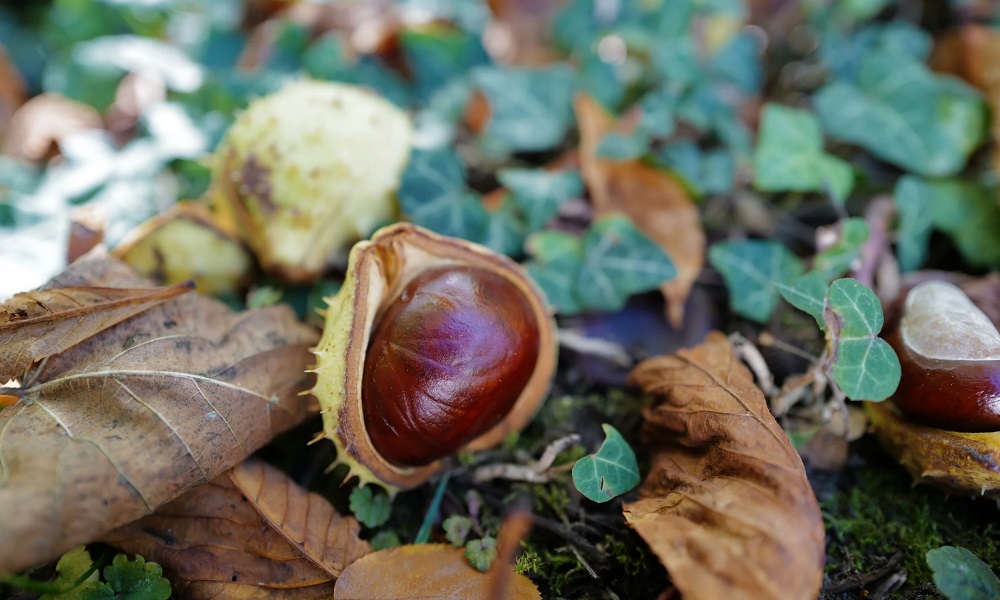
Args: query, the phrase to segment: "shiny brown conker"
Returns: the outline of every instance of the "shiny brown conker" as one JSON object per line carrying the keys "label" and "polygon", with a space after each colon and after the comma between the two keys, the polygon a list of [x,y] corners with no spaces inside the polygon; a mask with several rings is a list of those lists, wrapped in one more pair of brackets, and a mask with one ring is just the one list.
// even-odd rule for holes
{"label": "shiny brown conker", "polygon": [[524,293],[509,280],[494,272],[470,267],[447,267],[425,271],[408,283],[399,296],[380,317],[370,340],[364,367],[362,395],[366,430],[376,450],[390,462],[404,466],[424,465],[448,455],[493,427],[510,411],[534,371],[539,352],[538,326]]}
{"label": "shiny brown conker", "polygon": [[929,281],[914,287],[907,295],[899,322],[887,330],[885,338],[898,355],[901,367],[901,381],[891,400],[909,420],[923,425],[957,432],[1000,432],[1000,336],[996,328],[958,287],[942,281]]}

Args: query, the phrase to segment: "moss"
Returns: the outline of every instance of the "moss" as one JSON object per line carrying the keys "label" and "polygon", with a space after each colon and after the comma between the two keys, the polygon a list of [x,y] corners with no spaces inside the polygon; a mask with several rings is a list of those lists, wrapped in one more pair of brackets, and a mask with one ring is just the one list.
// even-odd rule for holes
{"label": "moss", "polygon": [[933,581],[925,557],[927,551],[942,545],[961,545],[973,551],[995,571],[1000,570],[1000,545],[997,540],[1000,529],[996,522],[996,507],[992,502],[962,498],[949,498],[937,490],[922,486],[912,488],[909,476],[868,441],[859,448],[867,463],[861,468],[847,473],[843,482],[827,498],[821,498],[821,506],[827,531],[828,545],[827,571],[833,576],[846,571],[865,573],[871,571],[874,565],[900,552],[907,575],[907,589]]}

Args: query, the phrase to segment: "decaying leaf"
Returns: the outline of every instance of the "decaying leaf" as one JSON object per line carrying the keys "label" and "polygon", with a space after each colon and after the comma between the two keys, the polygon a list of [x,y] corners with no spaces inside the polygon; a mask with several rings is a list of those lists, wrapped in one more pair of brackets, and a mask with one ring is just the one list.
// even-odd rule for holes
{"label": "decaying leaf", "polygon": [[59,141],[69,135],[91,129],[99,129],[103,123],[100,114],[93,108],[87,105],[54,93],[44,93],[33,97],[22,105],[10,120],[3,146],[3,154],[30,161],[39,161],[44,159],[55,150]]}
{"label": "decaying leaf", "polygon": [[643,440],[652,457],[650,472],[640,489],[640,500],[623,506],[626,520],[644,538],[666,568],[685,599],[814,599],[820,590],[824,561],[824,529],[818,505],[795,449],[769,412],[763,395],[754,384],[750,371],[740,363],[726,337],[715,331],[699,347],[644,361],[629,377],[647,393],[664,398],[663,402],[646,410]]}
{"label": "decaying leaf", "polygon": [[171,287],[138,289],[103,287],[70,287],[40,290],[18,294],[0,306],[0,382],[23,376],[33,363],[47,357],[60,353],[97,333],[169,299],[194,289],[192,284],[182,283]]}
{"label": "decaying leaf", "polygon": [[[337,581],[334,594],[336,600],[400,600],[425,598],[446,599],[490,598],[491,573],[482,573],[473,568],[465,558],[463,549],[441,544],[422,544],[401,546],[369,554],[348,566]],[[511,572],[503,595],[495,600],[525,600],[542,598],[539,591],[527,577]],[[508,564],[503,566],[508,569],[513,570]]]}
{"label": "decaying leaf", "polygon": [[159,563],[173,583],[175,592],[186,598],[331,598],[335,581],[347,565],[373,550],[367,542],[359,538],[360,525],[354,518],[340,516],[326,499],[299,486],[281,471],[252,458],[231,471],[163,506],[155,513],[104,535],[102,541]]}
{"label": "decaying leaf", "polygon": [[[0,571],[17,571],[53,558],[72,547],[88,542],[110,529],[136,519],[236,465],[278,433],[303,420],[310,401],[298,394],[311,385],[304,371],[313,362],[308,348],[318,339],[314,330],[298,322],[287,306],[236,314],[217,300],[187,293],[101,331],[63,352],[50,357],[26,378],[25,387],[3,391],[17,395],[20,401],[0,413],[0,540],[20,540],[17,544],[0,544]],[[45,289],[121,286],[128,289],[150,285],[118,262],[103,257],[83,258],[49,283]]]}
{"label": "decaying leaf", "polygon": [[706,241],[698,212],[679,183],[666,172],[637,160],[617,161],[598,157],[598,145],[607,133],[618,131],[619,125],[595,100],[585,95],[576,97],[575,108],[580,130],[580,167],[598,217],[618,211],[629,216],[640,230],[659,245],[671,258],[677,269],[677,276],[660,286],[668,304],[667,309],[668,317],[672,325],[679,327],[683,319],[684,305],[693,284],[704,263]]}

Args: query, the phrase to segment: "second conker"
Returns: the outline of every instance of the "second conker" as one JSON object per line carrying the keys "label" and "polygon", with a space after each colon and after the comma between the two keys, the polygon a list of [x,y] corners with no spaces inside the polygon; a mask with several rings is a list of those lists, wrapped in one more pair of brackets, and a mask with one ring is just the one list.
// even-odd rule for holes
{"label": "second conker", "polygon": [[886,338],[899,357],[901,366],[901,382],[891,401],[911,420],[924,425],[953,431],[972,432],[1000,431],[1000,334],[992,323],[957,286],[943,281],[930,281],[915,286],[907,295],[899,325],[887,332]]}
{"label": "second conker", "polygon": [[516,263],[477,244],[435,234],[410,224],[398,224],[378,231],[370,241],[357,244],[351,252],[345,283],[337,295],[329,299],[323,337],[315,350],[317,383],[313,391],[322,406],[324,434],[338,446],[338,461],[348,464],[363,485],[374,480],[392,489],[415,487],[442,468],[439,460],[459,450],[476,450],[494,445],[529,422],[545,397],[557,362],[554,319],[539,289]]}

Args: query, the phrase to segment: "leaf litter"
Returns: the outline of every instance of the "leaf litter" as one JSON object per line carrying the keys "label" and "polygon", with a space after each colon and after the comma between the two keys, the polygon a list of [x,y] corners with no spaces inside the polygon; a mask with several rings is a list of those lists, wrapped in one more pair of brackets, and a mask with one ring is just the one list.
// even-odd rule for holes
{"label": "leaf litter", "polygon": [[[280,432],[302,421],[311,402],[298,394],[310,384],[305,372],[312,360],[309,348],[316,340],[316,331],[300,323],[286,306],[236,314],[217,300],[186,293],[100,331],[60,353],[49,356],[25,377],[26,387],[4,389],[20,400],[0,413],[0,502],[6,507],[0,520],[0,539],[19,539],[24,543],[0,545],[0,571],[17,571],[58,557],[62,552],[153,511],[158,506],[234,467]],[[50,289],[120,285],[133,289],[147,284],[118,261],[97,257],[77,262],[45,288]]]}

